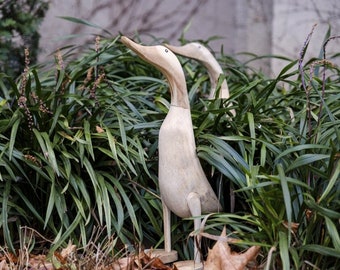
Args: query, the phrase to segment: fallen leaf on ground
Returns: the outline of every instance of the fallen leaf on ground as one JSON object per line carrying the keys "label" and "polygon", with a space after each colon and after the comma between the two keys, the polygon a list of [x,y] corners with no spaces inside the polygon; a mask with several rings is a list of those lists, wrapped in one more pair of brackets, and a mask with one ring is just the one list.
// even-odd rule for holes
{"label": "fallen leaf on ground", "polygon": [[132,255],[129,257],[125,257],[121,258],[115,262],[114,261],[113,268],[115,270],[136,270],[140,269],[147,270],[178,270],[175,265],[173,268],[169,266],[164,264],[159,258],[152,258],[148,255],[143,252],[142,252],[137,255]]}
{"label": "fallen leaf on ground", "polygon": [[66,248],[62,249],[62,252],[61,250],[60,254],[65,260],[68,257],[73,255],[76,250],[76,245],[73,245],[72,242],[69,242]]}
{"label": "fallen leaf on ground", "polygon": [[[242,253],[232,252],[230,247],[226,241],[218,240],[215,244],[212,249],[209,250],[207,259],[204,265],[204,270],[242,270],[246,269],[247,264],[252,261],[256,259],[260,248],[259,246],[253,246],[249,248],[246,252]],[[225,227],[222,232],[221,237],[226,238],[226,232]]]}

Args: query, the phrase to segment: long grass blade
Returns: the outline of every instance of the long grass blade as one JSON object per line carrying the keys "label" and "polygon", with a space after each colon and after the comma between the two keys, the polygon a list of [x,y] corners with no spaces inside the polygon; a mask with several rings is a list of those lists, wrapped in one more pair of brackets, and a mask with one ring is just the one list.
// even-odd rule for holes
{"label": "long grass blade", "polygon": [[337,160],[334,165],[334,169],[335,168],[331,177],[326,187],[319,200],[319,202],[323,201],[329,194],[331,191],[335,186],[338,182],[339,181],[340,169],[340,160]]}
{"label": "long grass blade", "polygon": [[11,129],[11,134],[9,144],[8,155],[10,162],[12,159],[13,151],[16,140],[16,137],[18,130],[19,125],[21,121],[19,117],[14,123]]}
{"label": "long grass blade", "polygon": [[3,236],[6,244],[13,253],[15,253],[15,251],[12,240],[11,233],[9,227],[8,218],[9,202],[12,180],[8,179],[5,184],[2,196],[2,200],[1,217],[1,225],[3,232]]}
{"label": "long grass blade", "polygon": [[286,234],[283,232],[279,232],[279,240],[280,256],[282,264],[282,269],[285,270],[289,270],[290,268],[290,264],[289,251],[288,253],[289,247],[288,238]]}
{"label": "long grass blade", "polygon": [[326,247],[322,245],[310,244],[309,244],[301,247],[300,249],[308,251],[311,251],[315,253],[316,254],[320,254],[325,256],[329,256],[333,257],[340,258],[340,254],[339,250],[334,248]]}
{"label": "long grass blade", "polygon": [[95,28],[97,28],[103,30],[109,35],[111,36],[112,34],[108,31],[104,29],[100,26],[83,19],[67,16],[59,16],[59,18],[70,21],[76,23],[81,24]]}
{"label": "long grass blade", "polygon": [[311,166],[313,163],[314,162],[326,159],[330,158],[329,157],[329,155],[321,154],[305,154],[296,158],[294,162],[289,165],[286,170],[286,172],[292,171],[293,170],[299,167],[306,166]]}
{"label": "long grass blade", "polygon": [[326,226],[330,237],[331,237],[333,244],[336,250],[338,250],[340,253],[340,242],[339,231],[337,227],[331,219],[327,217],[325,217]]}
{"label": "long grass blade", "polygon": [[291,238],[291,234],[292,214],[292,209],[290,191],[288,186],[288,182],[284,173],[283,169],[281,165],[278,165],[277,167],[279,175],[281,185],[282,189],[283,197],[285,206],[285,210],[288,223],[288,243],[290,243]]}

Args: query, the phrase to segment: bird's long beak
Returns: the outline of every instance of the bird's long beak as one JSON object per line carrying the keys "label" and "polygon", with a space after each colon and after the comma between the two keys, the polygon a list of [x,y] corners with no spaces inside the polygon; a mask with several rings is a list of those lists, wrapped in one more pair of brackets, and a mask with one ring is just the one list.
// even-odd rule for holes
{"label": "bird's long beak", "polygon": [[191,58],[193,54],[193,52],[192,47],[187,44],[188,45],[179,46],[175,46],[168,44],[164,44],[164,46],[171,50],[173,52],[180,55]]}
{"label": "bird's long beak", "polygon": [[121,38],[121,42],[127,46],[129,48],[135,52],[138,53],[138,51],[142,50],[143,46],[136,43],[131,40],[125,36],[122,36]]}
{"label": "bird's long beak", "polygon": [[130,39],[125,36],[122,36],[120,41],[133,51],[140,57],[146,61],[152,63],[154,63],[156,59],[154,59],[155,57],[154,53],[155,51],[154,46],[144,46],[137,43],[136,43]]}

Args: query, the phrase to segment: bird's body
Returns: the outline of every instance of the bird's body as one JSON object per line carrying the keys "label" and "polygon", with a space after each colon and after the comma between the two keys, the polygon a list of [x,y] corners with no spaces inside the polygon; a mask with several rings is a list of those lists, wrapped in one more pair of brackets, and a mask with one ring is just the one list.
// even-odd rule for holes
{"label": "bird's body", "polygon": [[159,135],[159,185],[162,198],[164,202],[169,208],[173,212],[177,215],[183,218],[187,218],[192,216],[187,201],[188,195],[193,192],[200,195],[202,213],[209,213],[221,210],[220,204],[203,171],[199,160],[197,156],[195,142],[192,125],[190,109],[187,109],[171,105],[169,111],[161,127]]}

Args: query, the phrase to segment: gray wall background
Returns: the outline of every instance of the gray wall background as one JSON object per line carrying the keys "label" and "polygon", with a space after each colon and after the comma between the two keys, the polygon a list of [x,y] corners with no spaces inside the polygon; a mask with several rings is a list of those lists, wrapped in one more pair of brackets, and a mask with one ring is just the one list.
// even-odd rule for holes
{"label": "gray wall background", "polygon": [[[49,10],[40,28],[41,37],[40,46],[40,60],[42,61],[57,49],[70,44],[83,45],[90,45],[94,44],[95,35],[100,34],[108,35],[101,29],[106,29],[113,36],[120,32],[131,37],[136,33],[140,34],[142,42],[147,43],[152,40],[152,36],[166,39],[173,44],[179,44],[178,40],[184,32],[184,37],[189,40],[207,39],[213,36],[221,37],[209,43],[212,49],[219,53],[223,47],[223,52],[234,56],[241,52],[250,52],[258,55],[273,54],[282,55],[296,59],[303,44],[313,25],[317,23],[308,52],[307,57],[318,56],[325,35],[330,25],[333,35],[340,35],[340,1],[336,0],[186,0],[51,0]],[[253,63],[254,67],[259,68],[269,75],[276,75],[285,64],[284,61],[264,59]],[[68,16],[86,20],[98,26],[98,28],[84,26],[61,19],[60,16]],[[339,39],[330,43],[327,52],[339,51]],[[241,61],[244,56],[240,56]]]}

